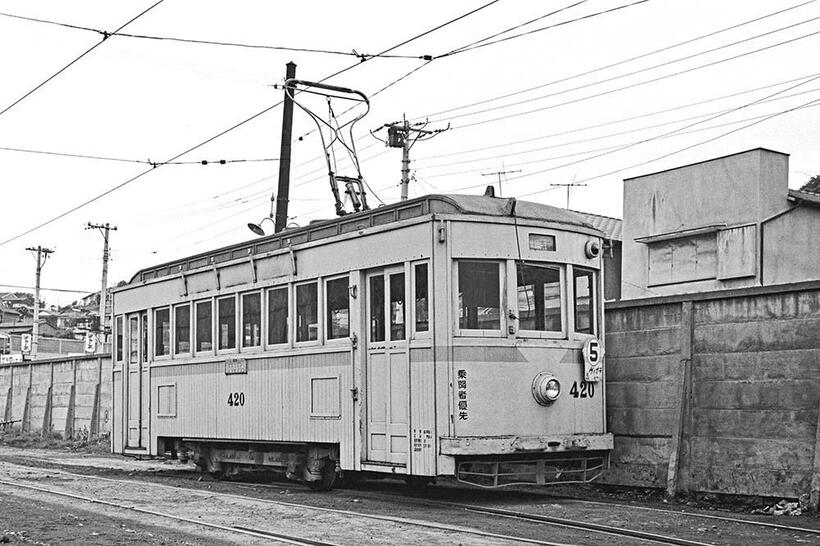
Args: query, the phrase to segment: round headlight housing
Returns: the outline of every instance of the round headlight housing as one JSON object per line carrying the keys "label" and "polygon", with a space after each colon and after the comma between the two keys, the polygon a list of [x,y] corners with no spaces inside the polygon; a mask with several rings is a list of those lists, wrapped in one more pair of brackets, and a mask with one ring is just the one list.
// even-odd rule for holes
{"label": "round headlight housing", "polygon": [[548,372],[540,372],[534,379],[532,385],[532,393],[533,397],[538,404],[544,406],[549,405],[560,397],[561,387],[559,380],[552,374]]}

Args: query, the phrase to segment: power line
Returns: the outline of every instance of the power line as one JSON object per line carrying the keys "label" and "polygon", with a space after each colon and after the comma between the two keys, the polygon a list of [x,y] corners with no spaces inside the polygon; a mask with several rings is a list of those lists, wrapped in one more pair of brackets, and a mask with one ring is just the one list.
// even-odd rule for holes
{"label": "power line", "polygon": [[[698,119],[717,114],[725,114],[733,112],[736,108],[728,108],[664,122],[610,133],[552,145],[492,156],[481,157],[427,166],[426,169],[434,169],[479,161],[497,160],[520,155],[595,141],[666,126]],[[791,94],[776,98],[770,98],[760,101],[760,104],[782,100],[820,91],[820,87],[809,90]],[[606,124],[598,124],[593,126],[553,134],[548,136],[553,136],[582,131],[586,129],[599,127]],[[624,118],[628,120],[642,117],[646,117],[655,113]],[[660,112],[667,112],[675,109],[668,109]],[[621,120],[607,123],[614,124]],[[542,139],[547,137],[538,137]]]}
{"label": "power line", "polygon": [[207,160],[154,162],[150,160],[144,160],[123,158],[95,155],[30,149],[0,146],[0,150],[5,151],[75,158],[114,162],[132,163],[149,165],[153,167],[157,167],[163,165],[221,165],[237,163],[258,162],[275,162],[280,160],[277,158],[260,158],[226,159]]}
{"label": "power line", "polygon": [[[40,290],[43,291],[57,292],[70,293],[80,293],[89,294],[95,291],[91,290],[75,290],[59,288],[45,288],[41,287]],[[6,288],[19,289],[33,290],[36,288],[31,286],[18,285],[12,284],[0,283],[0,287]]]}
{"label": "power line", "polygon": [[[63,72],[102,44],[108,38],[109,34],[104,34],[101,41],[92,46],[66,65],[53,74],[5,108],[0,113],[1,116]],[[163,2],[163,0],[158,1],[132,18],[122,25],[118,27],[115,33],[121,30]]]}
{"label": "power line", "polygon": [[[154,167],[141,172],[121,183],[41,223],[10,238],[0,242],[0,246],[14,241],[30,233],[64,217],[134,182],[154,170]],[[191,152],[248,123],[280,105],[283,101],[279,101],[209,138],[170,158],[166,163],[174,161]],[[438,30],[467,17],[496,3],[501,0],[492,0],[466,13],[456,17],[401,42],[382,51],[377,56],[382,55]],[[360,62],[348,66],[320,80],[325,81],[346,72],[367,61],[373,57],[369,57]],[[159,0],[153,7],[164,0]]]}
{"label": "power line", "polygon": [[606,14],[650,1],[648,0],[636,0],[636,1],[573,19],[537,29],[532,30],[515,35],[506,37],[491,41],[478,41],[484,43],[475,43],[452,51],[438,57],[440,58],[453,55],[496,44],[517,38],[576,22],[588,19],[601,15]]}
{"label": "power line", "polygon": [[817,0],[809,0],[804,2],[755,18],[727,27],[701,35],[635,56],[602,66],[580,73],[544,83],[536,86],[452,108],[420,116],[424,118],[432,117],[499,100],[515,96],[563,82],[585,76],[663,52],[732,30],[796,9],[815,2]]}
{"label": "power line", "polygon": [[[664,154],[645,161],[604,173],[583,179],[579,182],[586,182],[621,172],[625,170],[648,164],[689,150],[717,140],[729,135],[746,129],[782,115],[798,110],[820,104],[820,98],[818,98],[794,107],[774,113],[763,118],[743,126],[726,132],[716,136]],[[541,192],[533,192],[520,196],[523,197],[534,195]]]}
{"label": "power line", "polygon": [[[485,113],[505,109],[551,97],[561,95],[629,77],[718,51],[746,42],[816,21],[820,16],[789,25],[699,52],[674,59],[648,67],[643,68],[626,73],[540,96],[511,103],[451,116],[446,119],[451,120]],[[605,94],[664,79],[714,65],[791,42],[797,39],[783,42],[710,63],[628,86],[604,92]],[[486,120],[478,122],[455,127],[462,128],[486,122]],[[800,37],[802,38],[809,37],[820,33],[819,31]],[[542,111],[538,109],[529,111],[527,113]],[[598,94],[587,98],[602,96]],[[509,117],[514,117],[521,114],[515,114]]]}
{"label": "power line", "polygon": [[738,96],[773,87],[806,79],[819,73],[814,73],[803,76],[729,94],[668,108],[591,125],[514,141],[453,152],[432,155],[418,158],[415,162],[478,152],[526,143],[553,137],[569,134],[616,124],[670,112]]}
{"label": "power line", "polygon": [[452,129],[461,129],[528,115],[535,113],[608,95],[621,91],[652,83],[720,64],[794,42],[820,34],[819,30],[804,35],[729,57],[721,59],[690,68],[612,89],[550,105],[522,112],[478,121],[462,125],[455,125]]}

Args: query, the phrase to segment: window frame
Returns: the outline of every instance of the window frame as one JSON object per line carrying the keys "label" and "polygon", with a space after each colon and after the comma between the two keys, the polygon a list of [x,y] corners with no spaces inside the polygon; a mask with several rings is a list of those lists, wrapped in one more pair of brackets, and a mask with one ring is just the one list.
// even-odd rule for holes
{"label": "window frame", "polygon": [[[150,353],[155,360],[171,360],[173,351],[173,335],[172,306],[169,305],[153,308],[150,314],[151,318],[151,328],[147,330],[152,334],[148,341],[150,347]],[[169,339],[168,353],[157,354],[157,332],[155,331],[159,323],[157,319],[157,312],[168,311]]]}
{"label": "window frame", "polygon": [[114,358],[116,363],[122,363],[125,359],[125,349],[124,345],[125,339],[125,334],[124,327],[125,319],[124,315],[117,315],[114,320],[114,335],[113,339],[115,346],[113,353],[114,353]]}
{"label": "window frame", "polygon": [[[263,292],[263,304],[264,348],[267,350],[288,348],[292,347],[292,343],[295,338],[294,334],[293,321],[294,302],[295,298],[291,283],[286,283],[267,287]],[[271,343],[269,327],[270,321],[270,293],[276,290],[285,290],[286,298],[286,308],[287,312],[286,319],[286,333],[284,342]]]}
{"label": "window frame", "polygon": [[[229,295],[216,296],[214,299],[215,304],[213,317],[214,333],[214,345],[217,355],[224,354],[233,354],[239,352],[240,341],[239,337],[240,335],[238,313],[239,309],[238,294],[234,293]],[[220,348],[219,309],[219,301],[234,299],[234,348]]]}
{"label": "window frame", "polygon": [[[324,319],[321,339],[327,344],[340,344],[349,343],[352,332],[352,315],[353,305],[351,304],[350,291],[351,282],[349,273],[321,278],[323,289],[321,295],[321,314]],[[342,337],[330,338],[328,329],[330,325],[328,314],[328,291],[327,287],[328,283],[341,279],[347,279],[348,317],[348,334]]]}
{"label": "window frame", "polygon": [[[514,278],[516,283],[510,283],[511,297],[514,297],[514,306],[513,308],[517,318],[516,337],[539,339],[567,339],[569,330],[567,282],[567,264],[556,262],[543,262],[531,260],[520,260],[515,259],[509,260],[510,266],[508,273],[508,278]],[[552,331],[530,330],[521,328],[519,303],[518,298],[518,263],[530,265],[541,266],[547,269],[559,270],[559,276],[561,331]]]}
{"label": "window frame", "polygon": [[[177,304],[172,306],[171,321],[172,328],[171,337],[172,346],[171,347],[171,353],[172,357],[182,356],[183,357],[191,357],[193,354],[194,345],[193,347],[193,312],[191,302],[183,302],[185,303]],[[188,332],[189,350],[184,352],[177,352],[177,310],[183,307],[188,307],[189,311],[188,324]]]}
{"label": "window frame", "polygon": [[[265,325],[264,290],[254,290],[238,294],[239,303],[237,316],[238,328],[238,334],[237,347],[240,352],[259,352],[264,350]],[[245,346],[244,341],[244,320],[245,296],[256,295],[259,297],[259,341],[258,345]]]}
{"label": "window frame", "polygon": [[[411,326],[411,334],[408,339],[419,340],[431,340],[434,320],[433,319],[433,305],[432,280],[430,260],[424,260],[414,261],[409,263],[410,273],[410,297],[407,299],[413,303],[410,306],[409,317],[408,321]],[[420,331],[416,330],[416,283],[417,272],[416,267],[421,265],[427,266],[427,309],[428,327],[426,331]]]}
{"label": "window frame", "polygon": [[[214,355],[216,353],[215,330],[214,298],[204,298],[206,299],[196,300],[192,302],[194,310],[192,314],[193,326],[193,347],[192,347],[194,356]],[[198,306],[202,303],[208,303],[210,307],[210,319],[211,349],[202,350],[202,351],[197,350],[198,339],[197,338],[198,312]]]}
{"label": "window frame", "polygon": [[[600,297],[600,292],[599,288],[600,278],[599,270],[581,266],[569,265],[568,270],[567,277],[572,296],[571,297],[572,308],[571,319],[572,332],[577,336],[590,337],[597,337],[599,330],[599,319],[598,317],[600,305],[599,301]],[[576,294],[575,274],[576,270],[582,271],[586,273],[592,273],[590,296],[591,318],[592,316],[591,333],[577,331]]]}
{"label": "window frame", "polygon": [[[315,278],[295,283],[293,283],[293,301],[292,314],[289,318],[289,324],[292,325],[292,338],[294,347],[316,346],[322,344],[324,340],[324,319],[322,310],[323,292],[323,283],[321,278]],[[298,336],[297,314],[298,308],[298,287],[313,284],[316,284],[316,294],[317,334],[316,339],[299,341]]]}
{"label": "window frame", "polygon": [[[475,337],[498,338],[507,337],[507,319],[506,314],[507,304],[506,283],[507,269],[505,260],[496,259],[465,258],[453,258],[453,298],[451,303],[454,317],[453,328],[453,335],[460,337]],[[459,271],[463,262],[473,262],[494,263],[498,266],[499,282],[499,329],[469,329],[460,327],[460,318],[459,295],[460,290],[459,279]]]}

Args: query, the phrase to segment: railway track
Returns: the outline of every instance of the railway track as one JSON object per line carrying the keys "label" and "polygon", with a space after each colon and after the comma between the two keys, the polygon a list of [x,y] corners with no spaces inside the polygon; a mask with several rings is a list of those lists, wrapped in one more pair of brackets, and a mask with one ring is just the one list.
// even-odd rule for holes
{"label": "railway track", "polygon": [[[416,498],[398,494],[367,491],[360,489],[340,490],[339,495],[352,495],[372,500],[427,507],[436,507],[445,510],[464,512],[498,518],[520,521],[529,525],[558,527],[617,537],[623,537],[653,544],[672,544],[686,546],[704,546],[710,543],[675,536],[579,520],[504,508],[490,507],[478,504]],[[251,495],[237,495],[233,493],[215,493],[209,490],[209,493],[228,497],[248,499],[286,506],[323,511],[354,517],[374,519],[407,525],[419,526],[448,531],[535,544],[557,544],[561,543],[485,531],[463,526],[450,525],[445,523],[368,513],[363,506],[356,510],[347,510],[317,506],[313,504],[269,499]],[[646,511],[686,517],[720,521],[736,524],[762,527],[795,533],[804,533],[815,538],[820,536],[820,530],[706,514],[572,498],[572,502],[587,505],[614,506],[625,509]],[[109,478],[61,470],[49,470],[81,478],[91,478],[110,482],[150,484],[158,487],[171,488],[178,491],[179,487],[143,480]],[[230,482],[236,486],[244,488],[282,490],[282,485],[260,483]],[[186,472],[174,477],[188,481],[192,478]],[[288,482],[287,489],[303,489],[299,485]],[[542,500],[544,496],[553,499],[560,498],[553,495],[538,495]],[[202,490],[198,486],[186,487],[195,490]],[[322,495],[322,499],[328,499],[329,495]],[[249,532],[261,532],[250,528]]]}

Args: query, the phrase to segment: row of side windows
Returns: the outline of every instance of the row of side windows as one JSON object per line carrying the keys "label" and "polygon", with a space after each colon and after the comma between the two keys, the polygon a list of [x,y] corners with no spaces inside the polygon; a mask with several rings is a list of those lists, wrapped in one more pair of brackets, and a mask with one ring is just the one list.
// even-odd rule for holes
{"label": "row of side windows", "polygon": [[[152,317],[153,347],[151,353],[154,357],[187,356],[225,351],[248,350],[286,346],[290,343],[309,344],[348,338],[350,334],[350,297],[349,274],[248,292],[217,297],[154,309]],[[413,265],[415,312],[415,332],[429,331],[428,286],[428,266],[425,262]],[[147,312],[129,316],[130,362],[136,362],[139,353],[145,362],[148,354]],[[124,359],[124,316],[115,318],[115,349],[117,362]],[[395,306],[404,306],[404,286],[400,293],[393,287]],[[320,287],[324,304],[320,307]],[[320,312],[324,313],[322,323],[320,327]]]}

